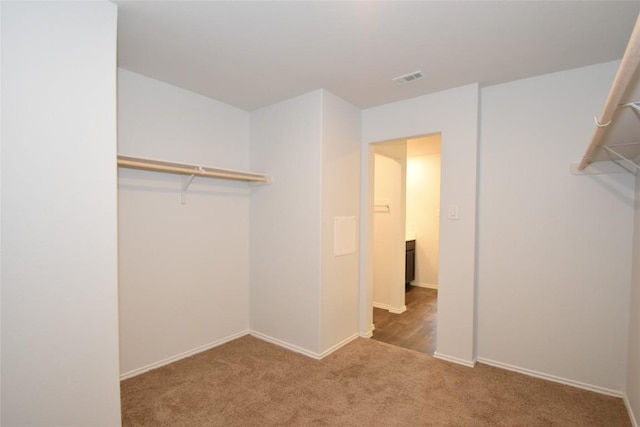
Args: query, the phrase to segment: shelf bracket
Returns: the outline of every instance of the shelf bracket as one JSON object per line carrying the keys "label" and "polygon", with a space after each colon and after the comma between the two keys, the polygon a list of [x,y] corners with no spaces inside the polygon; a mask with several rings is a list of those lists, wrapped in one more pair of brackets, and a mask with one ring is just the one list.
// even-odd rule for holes
{"label": "shelf bracket", "polygon": [[181,193],[181,204],[184,205],[186,204],[186,197],[187,191],[195,176],[196,175],[184,176],[183,174],[182,178]]}
{"label": "shelf bracket", "polygon": [[622,105],[622,107],[630,107],[634,109],[639,112],[640,112],[640,101],[637,101],[628,103]]}
{"label": "shelf bracket", "polygon": [[[190,174],[192,175],[183,175],[182,177],[181,194],[181,204],[184,205],[186,204],[186,195],[189,187],[193,181],[195,176],[195,174]],[[202,174],[205,170],[201,167],[198,167],[199,172]]]}
{"label": "shelf bracket", "polygon": [[[621,167],[627,171],[634,175],[640,170],[640,165],[624,156],[608,146],[604,145],[601,148],[605,149],[610,156],[612,161],[613,161]],[[613,158],[616,157],[617,159]]]}

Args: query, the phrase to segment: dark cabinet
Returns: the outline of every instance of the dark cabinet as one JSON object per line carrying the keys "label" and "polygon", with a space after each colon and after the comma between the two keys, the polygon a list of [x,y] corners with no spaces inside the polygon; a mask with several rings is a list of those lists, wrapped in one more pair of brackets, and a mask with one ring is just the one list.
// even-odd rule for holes
{"label": "dark cabinet", "polygon": [[408,286],[410,282],[415,279],[415,240],[406,241],[406,248],[405,271],[405,285]]}

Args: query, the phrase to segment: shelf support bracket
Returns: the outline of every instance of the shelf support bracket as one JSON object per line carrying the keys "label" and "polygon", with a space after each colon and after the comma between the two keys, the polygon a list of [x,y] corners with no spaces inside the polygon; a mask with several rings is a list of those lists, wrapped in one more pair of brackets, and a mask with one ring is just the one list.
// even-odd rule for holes
{"label": "shelf support bracket", "polygon": [[[629,159],[608,146],[604,145],[603,144],[602,148],[606,150],[609,155],[611,156],[613,161],[621,167],[627,171],[634,175],[640,170],[640,165]],[[617,159],[615,159],[612,157],[617,157]]]}
{"label": "shelf support bracket", "polygon": [[625,104],[623,104],[622,107],[630,107],[634,109],[639,112],[640,112],[640,101],[634,101],[636,102],[632,102]]}
{"label": "shelf support bracket", "polygon": [[186,204],[186,197],[187,191],[193,180],[195,176],[193,174],[189,176],[184,175],[182,176],[181,195],[181,204],[184,205]]}
{"label": "shelf support bracket", "polygon": [[[186,194],[188,190],[189,187],[193,181],[195,176],[195,172],[194,170],[194,174],[188,175],[183,175],[182,177],[181,194],[181,204],[185,205],[186,203]],[[197,172],[201,174],[202,175],[205,171],[203,167],[199,166],[197,168]]]}

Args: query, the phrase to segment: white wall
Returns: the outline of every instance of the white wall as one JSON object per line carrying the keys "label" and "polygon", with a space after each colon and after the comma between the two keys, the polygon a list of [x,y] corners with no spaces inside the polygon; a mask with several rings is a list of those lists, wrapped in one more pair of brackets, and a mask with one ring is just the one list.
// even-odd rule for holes
{"label": "white wall", "polygon": [[[477,84],[363,110],[363,156],[361,177],[368,177],[368,167],[369,145],[373,142],[431,134],[442,132],[442,149],[441,202],[443,211],[448,205],[457,205],[459,209],[459,220],[442,221],[440,232],[439,288],[438,309],[438,338],[436,356],[469,365],[474,363],[475,258],[476,214],[476,159],[478,124],[478,102],[479,90]],[[361,262],[361,287],[362,291],[360,328],[362,336],[368,334],[367,326],[371,324],[371,316],[366,295],[371,295],[372,281],[370,252],[371,243],[366,233],[362,235],[361,240],[362,257]],[[361,196],[362,206],[367,206],[371,197],[367,189],[363,189]],[[363,216],[362,230],[369,231],[371,215]]]}
{"label": "white wall", "polygon": [[317,354],[320,349],[321,252],[322,157],[322,91],[319,90],[251,112],[251,169],[272,175],[272,184],[254,188],[251,199],[250,230],[250,325],[253,333],[311,354]]}
{"label": "white wall", "polygon": [[358,216],[360,118],[358,109],[324,90],[319,90],[251,112],[251,168],[271,174],[272,184],[254,189],[251,199],[250,326],[253,334],[317,358],[324,355],[357,336],[358,266],[357,252],[334,257],[334,218]]}
{"label": "white wall", "polygon": [[623,389],[627,340],[633,204],[633,177],[628,174],[576,176],[569,173],[569,164],[580,159],[593,131],[593,116],[601,109],[618,64],[608,63],[484,88],[481,94],[481,132],[478,285],[478,355],[482,360],[565,380],[604,391],[619,393]]}
{"label": "white wall", "polygon": [[[188,189],[185,206],[180,203],[181,176],[120,168],[119,175],[119,250],[121,373],[127,376],[172,360],[177,356],[214,345],[249,331],[249,209],[250,187],[247,183],[196,177]],[[118,104],[119,152],[123,154],[230,169],[249,170],[249,113],[203,96],[121,69],[119,73]]]}
{"label": "white wall", "polygon": [[[2,247],[0,243],[0,333],[2,329],[2,291]],[[0,425],[2,418],[2,395],[1,390],[2,378],[1,374],[2,370],[1,365],[1,357],[0,359]],[[0,149],[0,190],[2,187],[2,150]],[[0,83],[2,82],[2,51],[0,48]],[[2,34],[2,5],[0,5],[0,34]],[[0,242],[2,242],[2,223],[0,219]],[[0,105],[2,104],[2,84],[0,84]],[[0,335],[0,356],[2,353],[2,345],[1,332]],[[2,115],[0,111],[0,131],[2,128]],[[0,214],[2,211],[1,205],[2,203],[2,198],[0,193]],[[0,147],[1,147],[2,136],[0,133]]]}
{"label": "white wall", "polygon": [[630,316],[628,340],[627,370],[626,375],[626,402],[629,409],[635,418],[636,426],[640,419],[640,174],[635,178],[635,207],[632,262],[632,286],[630,298]]}
{"label": "white wall", "polygon": [[385,309],[397,314],[406,311],[405,300],[405,287],[404,283],[405,275],[404,216],[402,186],[402,175],[404,171],[401,159],[395,159],[375,152],[374,167],[374,205],[388,205],[388,210],[381,208],[374,208],[373,220],[374,224],[373,241],[374,252],[373,307]]}
{"label": "white wall", "polygon": [[117,7],[110,2],[2,2],[2,9],[2,276],[2,424],[9,426],[120,426],[118,365],[116,154],[116,41]]}
{"label": "white wall", "polygon": [[[358,334],[358,280],[359,276],[358,263],[359,254],[356,250],[352,253],[334,257],[334,217],[356,217],[356,225],[360,215],[358,195],[360,190],[359,167],[361,131],[360,110],[329,92],[322,91],[322,266],[321,339],[320,351],[325,352]],[[355,250],[358,236],[356,227],[352,237]]]}
{"label": "white wall", "polygon": [[416,240],[415,269],[415,276],[414,285],[432,288],[437,288],[438,277],[440,203],[440,189],[441,157],[440,152],[426,155],[409,156],[407,160],[407,207],[406,211],[407,223],[407,234],[415,236]]}

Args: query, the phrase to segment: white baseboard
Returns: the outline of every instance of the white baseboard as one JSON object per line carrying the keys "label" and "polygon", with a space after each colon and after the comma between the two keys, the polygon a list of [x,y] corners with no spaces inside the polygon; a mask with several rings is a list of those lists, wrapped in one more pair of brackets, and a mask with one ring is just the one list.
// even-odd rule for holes
{"label": "white baseboard", "polygon": [[433,289],[437,290],[438,289],[438,285],[436,284],[431,284],[414,281],[413,280],[410,284],[413,286],[424,288]]}
{"label": "white baseboard", "polygon": [[372,304],[374,308],[378,308],[386,310],[389,310],[390,306],[386,304],[375,302],[372,303]]}
{"label": "white baseboard", "polygon": [[405,312],[407,310],[406,305],[400,306],[402,307],[394,307],[387,304],[380,303],[376,302],[373,302],[373,307],[382,309],[387,310],[391,313],[396,314],[401,314]]}
{"label": "white baseboard", "polygon": [[327,356],[359,337],[359,334],[356,333],[337,344],[328,349],[321,353],[319,358],[321,359]]}
{"label": "white baseboard", "polygon": [[300,354],[319,360],[321,358],[320,354],[316,353],[294,345],[281,340],[277,339],[256,331],[252,329],[249,333],[250,335],[262,340],[266,341],[279,346]]}
{"label": "white baseboard", "polygon": [[202,352],[221,345],[233,340],[249,334],[249,329],[241,332],[210,343],[167,358],[122,374],[120,376],[121,381],[141,374],[191,356]]}
{"label": "white baseboard", "polygon": [[389,312],[395,314],[401,314],[405,312],[406,312],[407,308],[406,305],[403,305],[403,306],[399,308],[391,307],[389,308]]}
{"label": "white baseboard", "polygon": [[623,399],[623,400],[632,425],[632,427],[639,427],[639,426],[631,405],[629,401],[628,402],[628,397],[625,392]]}
{"label": "white baseboard", "polygon": [[360,336],[356,333],[321,353],[316,353],[269,336],[259,332],[252,330],[248,333],[257,338],[271,343],[303,355],[319,360],[327,356]]}
{"label": "white baseboard", "polygon": [[446,361],[472,368],[476,366],[476,362],[475,360],[471,360],[471,361],[443,354],[436,351],[433,356],[435,358]]}
{"label": "white baseboard", "polygon": [[598,393],[615,397],[623,397],[623,393],[621,391],[572,380],[524,368],[519,367],[485,358],[477,358],[478,362],[515,372],[534,377],[574,387]]}
{"label": "white baseboard", "polygon": [[361,335],[359,336],[365,338],[370,338],[373,336],[373,332],[375,329],[375,325],[372,323],[368,332],[359,334]]}
{"label": "white baseboard", "polygon": [[354,334],[320,354],[296,346],[263,334],[252,330],[246,330],[241,332],[193,349],[162,360],[122,374],[120,376],[121,381],[144,373],[178,361],[221,345],[246,335],[250,335],[260,339],[301,354],[319,360],[327,356],[360,336],[358,333]]}

